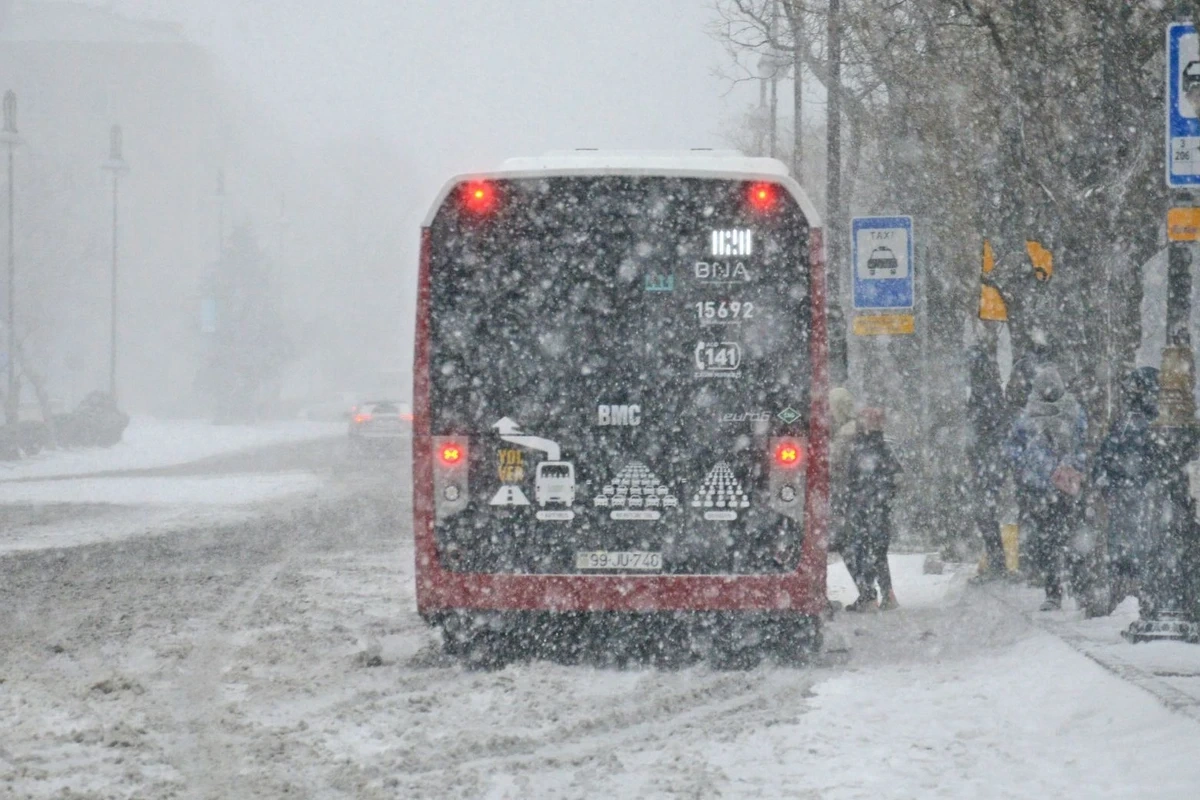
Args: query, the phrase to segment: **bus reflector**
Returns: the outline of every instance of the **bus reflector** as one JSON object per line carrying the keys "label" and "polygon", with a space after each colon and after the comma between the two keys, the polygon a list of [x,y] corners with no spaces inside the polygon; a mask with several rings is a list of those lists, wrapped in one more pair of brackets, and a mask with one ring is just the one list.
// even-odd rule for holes
{"label": "bus reflector", "polygon": [[777,197],[777,189],[774,184],[759,182],[751,185],[749,191],[749,201],[751,206],[758,211],[765,211],[769,210],[775,206]]}
{"label": "bus reflector", "polygon": [[458,464],[462,461],[464,454],[463,448],[455,444],[443,445],[440,452],[440,456],[443,463],[449,466],[453,466]]}

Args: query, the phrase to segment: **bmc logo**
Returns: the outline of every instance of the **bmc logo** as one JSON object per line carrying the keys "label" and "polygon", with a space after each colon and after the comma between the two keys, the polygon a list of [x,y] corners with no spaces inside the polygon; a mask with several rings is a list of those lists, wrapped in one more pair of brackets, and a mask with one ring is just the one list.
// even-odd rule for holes
{"label": "bmc logo", "polygon": [[636,405],[598,405],[598,426],[639,426],[641,421],[641,406]]}

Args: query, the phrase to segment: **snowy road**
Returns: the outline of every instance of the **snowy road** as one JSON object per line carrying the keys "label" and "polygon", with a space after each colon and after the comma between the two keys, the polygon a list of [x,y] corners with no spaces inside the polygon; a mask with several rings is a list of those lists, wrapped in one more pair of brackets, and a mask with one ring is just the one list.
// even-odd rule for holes
{"label": "snowy road", "polygon": [[[496,672],[471,672],[443,660],[413,609],[408,478],[403,464],[383,461],[309,469],[322,478],[316,492],[267,502],[248,518],[117,541],[0,556],[0,798],[775,797],[802,798],[1195,798],[1200,792],[1200,726],[1105,671],[987,594],[964,588],[961,576],[921,576],[916,557],[895,562],[903,610],[889,615],[840,616],[831,635],[851,646],[848,664],[804,670],[763,667],[749,673],[524,664]],[[280,462],[283,472],[305,466]]]}

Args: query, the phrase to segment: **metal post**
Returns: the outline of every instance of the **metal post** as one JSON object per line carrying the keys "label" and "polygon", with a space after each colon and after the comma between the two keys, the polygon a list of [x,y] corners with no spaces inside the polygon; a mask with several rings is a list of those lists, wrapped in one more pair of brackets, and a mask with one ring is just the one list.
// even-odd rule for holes
{"label": "metal post", "polygon": [[842,308],[841,281],[842,260],[841,187],[841,37],[840,0],[829,0],[827,26],[829,57],[829,71],[827,125],[827,179],[826,226],[828,309],[831,381],[836,385],[844,384],[848,376],[848,359],[846,326]]}
{"label": "metal post", "polygon": [[111,318],[110,341],[110,394],[115,404],[117,396],[117,355],[118,283],[118,220],[119,198],[118,191],[119,182],[118,173],[114,171],[112,177],[112,259],[111,282]]}
{"label": "metal post", "polygon": [[17,338],[15,320],[15,229],[14,220],[15,206],[14,151],[20,140],[17,129],[17,99],[13,90],[7,90],[3,99],[3,130],[0,135],[7,148],[8,188],[7,224],[8,228],[7,275],[7,391],[5,405],[6,425],[16,425],[19,417],[20,393],[16,370],[17,350]]}
{"label": "metal post", "polygon": [[[1197,618],[1197,574],[1200,569],[1196,559],[1200,528],[1197,523],[1195,501],[1191,498],[1187,465],[1196,457],[1198,441],[1195,399],[1195,365],[1190,336],[1191,298],[1192,287],[1190,242],[1169,227],[1166,334],[1160,373],[1159,410],[1154,426],[1156,434],[1158,478],[1164,491],[1163,525],[1154,532],[1155,546],[1143,578],[1139,604],[1139,617],[1123,634],[1133,641],[1176,639],[1200,642],[1200,622]],[[1190,209],[1197,205],[1189,190],[1176,189],[1171,192],[1172,207]],[[1200,108],[1200,86],[1186,86],[1187,101]],[[1190,22],[1190,16],[1181,3],[1175,18]],[[1175,90],[1169,85],[1176,79],[1169,75],[1168,105]]]}
{"label": "metal post", "polygon": [[803,143],[803,111],[802,107],[803,95],[803,63],[798,44],[797,43],[793,63],[793,114],[794,118],[792,172],[795,180],[803,185],[804,162]]}
{"label": "metal post", "polygon": [[7,275],[7,401],[6,409],[11,413],[6,414],[6,424],[15,425],[19,414],[19,388],[17,383],[16,364],[15,291],[14,197],[14,145],[8,142],[7,151],[8,183],[7,230],[8,234]]}
{"label": "metal post", "polygon": [[110,287],[110,360],[109,391],[114,403],[117,399],[118,325],[118,285],[119,177],[129,170],[123,158],[122,131],[120,125],[113,125],[110,130],[110,152],[108,160],[103,164],[103,169],[112,172],[111,286]]}

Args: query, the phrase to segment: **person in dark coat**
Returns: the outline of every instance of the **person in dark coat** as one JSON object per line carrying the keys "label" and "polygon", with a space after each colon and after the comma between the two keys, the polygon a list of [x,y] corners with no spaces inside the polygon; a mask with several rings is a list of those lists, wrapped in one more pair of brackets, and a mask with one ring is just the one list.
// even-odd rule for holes
{"label": "person in dark coat", "polygon": [[1081,506],[1079,501],[1086,462],[1085,447],[1087,425],[1085,413],[1072,394],[1067,391],[1058,370],[1051,364],[1038,370],[1033,380],[1025,409],[1017,420],[1006,445],[1006,450],[1013,467],[1018,496],[1023,496],[1032,529],[1032,554],[1043,577],[1046,596],[1042,611],[1056,610],[1062,607],[1064,568],[1076,563],[1068,549],[1079,520]]}
{"label": "person in dark coat", "polygon": [[1121,384],[1122,413],[1114,422],[1098,450],[1090,473],[1092,480],[1103,496],[1108,513],[1107,544],[1108,613],[1126,597],[1137,593],[1144,574],[1143,569],[1148,566],[1165,496],[1161,483],[1155,479],[1157,449],[1152,424],[1158,413],[1158,370],[1144,366],[1126,375]]}
{"label": "person in dark coat", "polygon": [[[1043,336],[1035,336],[1022,356],[1014,362],[1004,391],[1005,405],[1005,420],[1002,433],[1005,439],[1010,435],[1015,424],[1024,411],[1029,399],[1034,379],[1039,369],[1052,363],[1051,349]],[[1040,587],[1044,582],[1044,577],[1041,573],[1034,541],[1031,496],[1017,490],[1015,497],[1018,513],[1018,523],[1021,533],[1019,543],[1019,573]],[[1020,485],[1014,470],[1012,474],[1014,486]]]}
{"label": "person in dark coat", "polygon": [[846,547],[852,551],[853,574],[858,592],[857,600],[845,608],[849,611],[861,611],[877,607],[876,582],[878,586],[878,607],[887,610],[898,607],[892,584],[888,559],[888,550],[893,533],[892,507],[897,487],[897,477],[902,471],[884,438],[883,432],[885,417],[883,409],[867,408],[860,412],[858,430],[851,444],[847,466],[847,491]]}
{"label": "person in dark coat", "polygon": [[967,406],[969,429],[968,434],[969,502],[974,523],[985,547],[987,566],[977,577],[976,581],[986,581],[1007,575],[1004,550],[999,525],[999,501],[1005,478],[1006,467],[1003,446],[1007,430],[1008,416],[998,366],[985,347],[977,345],[968,350],[969,382],[970,393]]}

